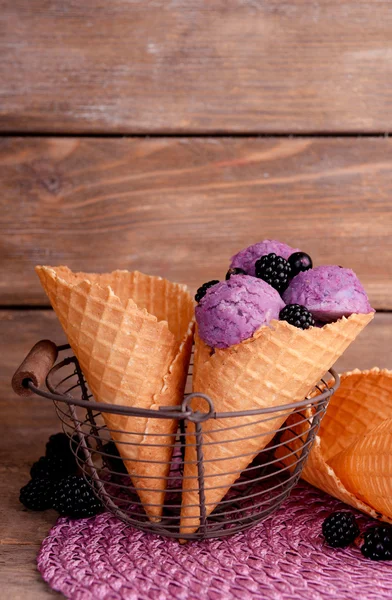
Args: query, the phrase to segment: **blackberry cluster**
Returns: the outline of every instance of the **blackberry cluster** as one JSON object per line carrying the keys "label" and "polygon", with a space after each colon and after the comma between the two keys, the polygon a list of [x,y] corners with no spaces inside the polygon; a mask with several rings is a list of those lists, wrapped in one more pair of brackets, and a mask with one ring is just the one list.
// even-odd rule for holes
{"label": "blackberry cluster", "polygon": [[331,547],[340,548],[346,547],[356,539],[360,532],[354,516],[351,512],[335,512],[328,517],[323,523],[322,528],[322,532],[327,542]]}
{"label": "blackberry cluster", "polygon": [[[96,514],[101,509],[101,505],[84,479],[77,474],[77,465],[73,451],[77,452],[79,441],[77,433],[69,440],[68,436],[63,433],[51,435],[46,445],[46,454],[33,464],[30,472],[31,480],[20,491],[19,500],[26,508],[39,511],[54,507],[61,514],[77,518]],[[72,447],[71,451],[70,442]]]}
{"label": "blackberry cluster", "polygon": [[100,501],[94,494],[91,487],[84,479],[77,475],[71,475],[56,482],[53,492],[52,506],[60,515],[75,518],[84,518],[93,516],[99,512],[102,508]]}
{"label": "blackberry cluster", "polygon": [[[61,456],[64,458],[74,459],[72,452],[70,450],[70,442],[69,438],[66,434],[62,433],[57,433],[50,436],[48,441],[46,444],[46,456],[50,456],[52,457],[57,456]],[[76,434],[73,435],[76,436]]]}
{"label": "blackberry cluster", "polygon": [[74,473],[76,469],[76,465],[75,461],[71,461],[60,455],[49,455],[38,458],[40,459],[32,465],[30,472],[31,479],[45,479],[54,480],[66,475]]}
{"label": "blackberry cluster", "polygon": [[[255,264],[255,276],[265,281],[273,287],[282,295],[287,288],[292,278],[302,271],[310,269],[313,265],[311,257],[307,254],[302,252],[295,252],[287,260],[273,253],[260,257]],[[315,325],[315,322],[312,314],[306,307],[298,304],[292,304],[284,307],[280,313],[280,320],[284,320],[294,326],[305,330]]]}
{"label": "blackberry cluster", "polygon": [[283,257],[278,256],[274,253],[270,253],[270,254],[263,256],[256,261],[255,266],[255,276],[265,281],[281,293],[287,288],[291,274],[291,267],[288,261],[286,261]]}
{"label": "blackberry cluster", "polygon": [[208,289],[219,283],[219,280],[212,280],[205,283],[200,287],[198,289],[195,296],[195,300],[198,304],[200,301],[205,295]]}
{"label": "blackberry cluster", "polygon": [[306,329],[315,325],[314,319],[310,311],[304,306],[297,304],[291,304],[285,306],[280,312],[279,318],[286,321],[297,328]]}
{"label": "blackberry cluster", "polygon": [[77,467],[76,459],[75,455],[82,460],[84,459],[82,448],[80,446],[80,439],[78,434],[76,431],[70,439],[65,433],[59,433],[51,435],[46,445],[46,456],[56,457],[60,457],[69,464],[70,472]]}
{"label": "blackberry cluster", "polygon": [[36,478],[30,480],[25,486],[21,488],[19,499],[22,504],[28,509],[36,511],[42,511],[52,507],[53,493],[53,488],[52,483],[49,479],[41,478]]}
{"label": "blackberry cluster", "polygon": [[387,525],[381,525],[369,528],[364,534],[364,542],[361,548],[361,552],[365,557],[375,561],[386,560],[392,560],[392,527]]}

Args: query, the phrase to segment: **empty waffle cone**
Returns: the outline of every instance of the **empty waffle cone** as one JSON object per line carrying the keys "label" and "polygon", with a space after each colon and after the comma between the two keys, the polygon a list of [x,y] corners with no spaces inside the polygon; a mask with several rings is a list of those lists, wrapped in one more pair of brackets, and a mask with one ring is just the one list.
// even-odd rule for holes
{"label": "empty waffle cone", "polygon": [[[316,487],[371,516],[392,523],[392,371],[375,368],[368,371],[355,370],[341,375],[341,385],[332,398],[316,439],[302,473],[303,478]],[[279,455],[287,466],[299,457],[295,454],[299,447],[297,436],[306,435],[311,423],[311,415],[309,409],[306,414],[310,421],[299,420],[294,413],[288,420],[291,430],[284,433],[287,451],[286,456]]]}
{"label": "empty waffle cone", "polygon": [[[195,347],[193,391],[207,394],[212,400],[216,412],[240,411],[275,407],[303,400],[317,382],[335,362],[360,332],[373,319],[373,313],[365,314],[356,314],[320,328],[315,327],[305,331],[294,327],[284,321],[273,321],[269,327],[261,327],[252,338],[230,348],[213,350],[196,335]],[[202,424],[204,480],[207,516],[211,513],[243,471],[269,442],[288,416],[286,411],[271,416],[243,417],[205,420]],[[190,534],[198,529],[200,523],[199,494],[196,450],[193,424],[189,422],[185,459],[181,521],[181,533]],[[205,401],[196,397],[192,402],[192,410],[206,411]]]}
{"label": "empty waffle cone", "polygon": [[384,421],[360,437],[347,448],[332,458],[330,465],[348,490],[361,500],[371,506],[378,512],[392,518],[392,418]]}
{"label": "empty waffle cone", "polygon": [[[193,339],[193,302],[185,286],[137,272],[118,271],[108,274],[73,273],[66,267],[40,267],[36,271],[66,334],[96,401],[146,409],[158,410],[160,406],[176,405],[182,401]],[[176,420],[134,417],[103,413],[104,420],[115,442],[146,512],[151,520],[160,520],[177,426]]]}

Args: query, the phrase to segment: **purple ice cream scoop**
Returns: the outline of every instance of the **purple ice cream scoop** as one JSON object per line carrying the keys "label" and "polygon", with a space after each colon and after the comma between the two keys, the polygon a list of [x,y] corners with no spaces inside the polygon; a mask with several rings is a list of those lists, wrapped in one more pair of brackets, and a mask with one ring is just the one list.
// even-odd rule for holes
{"label": "purple ice cream scoop", "polygon": [[292,253],[300,251],[299,249],[291,247],[285,244],[275,240],[264,240],[264,241],[256,243],[242,250],[232,257],[231,261],[230,268],[241,268],[249,275],[255,276],[255,262],[262,256],[273,253],[286,259],[287,260]]}
{"label": "purple ice cream scoop", "polygon": [[229,280],[221,282],[208,289],[195,310],[199,336],[209,346],[219,348],[226,348],[251,337],[258,328],[263,325],[268,325],[271,320],[278,319],[280,311],[285,305],[278,292],[267,283],[260,279],[245,275],[233,275]]}
{"label": "purple ice cream scoop", "polygon": [[306,306],[316,320],[324,323],[333,322],[344,316],[348,316],[354,313],[368,313],[373,311],[365,291],[358,278],[352,270],[333,265],[325,265],[300,273],[293,279],[282,296],[286,304],[300,304]]}

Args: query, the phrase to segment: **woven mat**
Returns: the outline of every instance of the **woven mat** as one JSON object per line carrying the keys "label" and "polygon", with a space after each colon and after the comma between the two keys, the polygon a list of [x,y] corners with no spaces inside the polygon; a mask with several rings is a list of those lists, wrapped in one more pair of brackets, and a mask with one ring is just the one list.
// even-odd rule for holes
{"label": "woven mat", "polygon": [[[280,510],[252,529],[223,540],[210,540],[192,543],[182,546],[176,541],[165,540],[133,529],[107,513],[85,520],[72,520],[60,518],[43,543],[38,558],[38,568],[45,581],[53,588],[73,600],[296,600],[380,600],[392,598],[392,563],[365,560],[357,547],[341,550],[334,550],[324,545],[320,534],[322,521],[331,511],[348,508],[338,501],[301,482]],[[373,521],[357,512],[361,529]]]}

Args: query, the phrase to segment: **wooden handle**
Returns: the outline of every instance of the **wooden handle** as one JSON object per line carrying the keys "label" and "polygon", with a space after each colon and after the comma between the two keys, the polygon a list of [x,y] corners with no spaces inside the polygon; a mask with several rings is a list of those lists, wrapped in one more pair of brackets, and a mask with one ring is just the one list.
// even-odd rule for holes
{"label": "wooden handle", "polygon": [[26,387],[26,381],[31,380],[35,387],[41,387],[44,383],[49,372],[57,359],[58,353],[56,345],[52,342],[48,340],[41,340],[31,350],[19,367],[16,371],[12,379],[12,386],[15,392],[21,396],[30,396],[34,393]]}

